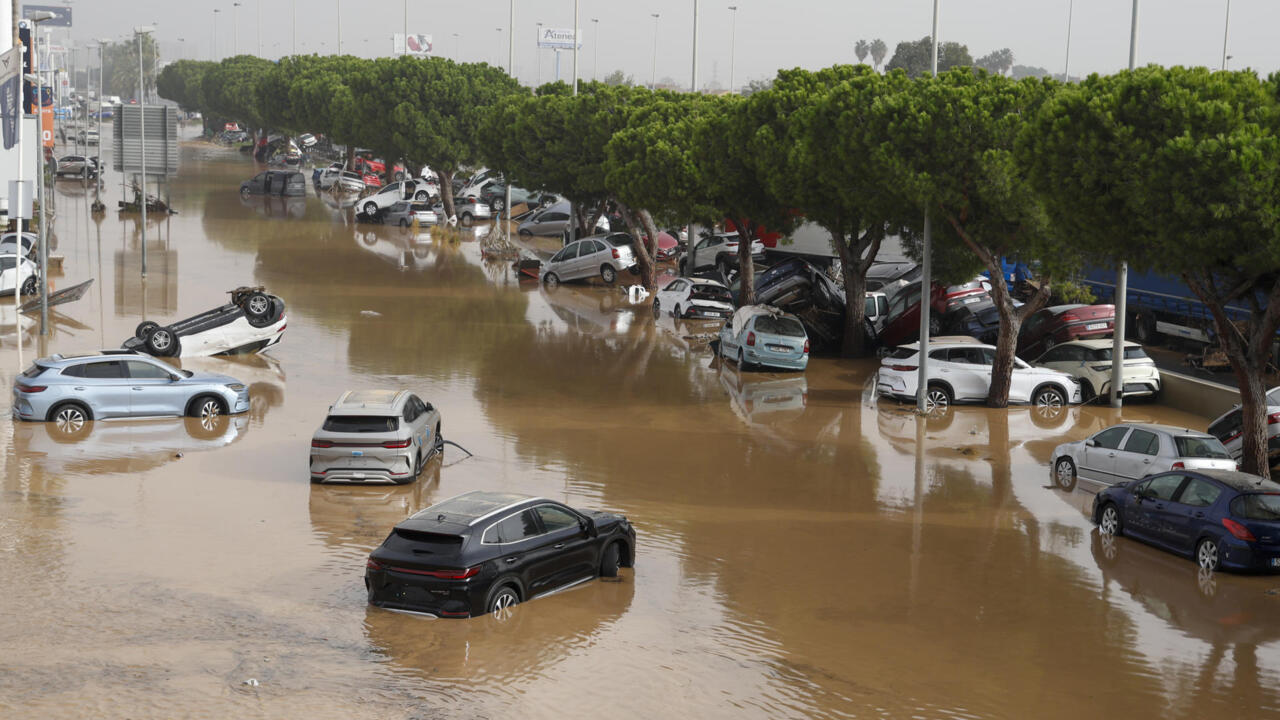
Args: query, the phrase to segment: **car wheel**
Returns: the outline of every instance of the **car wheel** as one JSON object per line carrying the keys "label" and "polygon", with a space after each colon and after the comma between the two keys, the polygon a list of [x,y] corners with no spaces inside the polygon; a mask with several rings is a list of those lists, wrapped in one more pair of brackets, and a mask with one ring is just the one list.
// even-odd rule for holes
{"label": "car wheel", "polygon": [[88,431],[87,424],[92,418],[90,412],[83,405],[73,402],[67,402],[54,407],[49,413],[48,421],[53,423],[52,432],[58,439],[76,439],[84,436]]}
{"label": "car wheel", "polygon": [[409,226],[409,222],[407,219],[401,218],[398,224],[402,228],[406,228]]}
{"label": "car wheel", "polygon": [[255,318],[261,318],[266,317],[271,308],[271,300],[266,294],[259,292],[250,294],[244,303],[244,309],[247,314]]}
{"label": "car wheel", "polygon": [[222,401],[216,397],[210,396],[201,396],[194,400],[188,407],[188,416],[197,418],[203,423],[214,423],[218,417],[225,412]]}
{"label": "car wheel", "polygon": [[544,283],[547,288],[552,289],[558,287],[559,283],[558,276],[554,273],[547,273],[544,277]]}
{"label": "car wheel", "polygon": [[939,385],[929,385],[927,389],[925,397],[925,408],[927,413],[946,413],[953,400],[951,393],[945,386]]}
{"label": "car wheel", "polygon": [[617,274],[616,269],[611,266],[606,264],[601,267],[600,274],[602,280],[609,285],[613,285],[617,279]]}
{"label": "car wheel", "polygon": [[752,367],[745,359],[745,351],[740,348],[738,355],[738,362],[739,370],[746,370]]}
{"label": "car wheel", "polygon": [[437,425],[434,432],[434,437],[431,454],[434,455],[438,455],[443,452],[444,442],[441,433],[441,429],[439,425]]}
{"label": "car wheel", "polygon": [[20,289],[21,295],[35,295],[38,291],[38,282],[34,276],[29,276],[23,283]]}
{"label": "car wheel", "polygon": [[146,341],[153,331],[159,327],[159,325],[152,321],[144,321],[138,325],[135,331],[135,337],[144,342]]}
{"label": "car wheel", "polygon": [[246,187],[242,187],[240,190],[241,195],[246,197],[250,194],[250,190]]}
{"label": "car wheel", "polygon": [[656,298],[652,305],[652,310],[654,318],[657,319],[661,316],[661,310],[660,303]]}
{"label": "car wheel", "polygon": [[459,226],[466,228],[471,227],[474,223],[474,217],[469,213],[463,213],[459,218]]}
{"label": "car wheel", "polygon": [[428,194],[424,191],[419,191],[414,195],[415,200],[420,202],[428,199]]}
{"label": "car wheel", "polygon": [[505,209],[505,201],[503,197],[497,197],[491,202],[491,207],[494,211],[501,212]]}
{"label": "car wheel", "polygon": [[618,542],[611,542],[603,553],[600,570],[600,577],[617,577],[620,564],[620,550]]}
{"label": "car wheel", "polygon": [[363,212],[366,216],[373,217],[377,212],[378,208],[375,202],[367,202],[363,207]]}
{"label": "car wheel", "polygon": [[415,460],[412,473],[412,479],[418,478],[421,474],[423,469],[424,463],[420,449],[415,455]]}
{"label": "car wheel", "polygon": [[524,228],[520,228],[518,231],[518,235],[522,237],[532,237],[532,232],[528,229]]}
{"label": "car wheel", "polygon": [[1066,404],[1067,400],[1063,392],[1054,386],[1047,386],[1037,389],[1033,397],[1033,404],[1039,408],[1059,408]]}
{"label": "car wheel", "polygon": [[1117,536],[1123,534],[1123,523],[1117,507],[1114,503],[1107,503],[1102,510],[1098,523],[1100,532],[1106,535]]}
{"label": "car wheel", "polygon": [[494,592],[486,606],[487,611],[493,614],[495,618],[501,621],[509,618],[515,606],[519,604],[520,600],[519,596],[513,587],[506,585]]}
{"label": "car wheel", "polygon": [[1068,491],[1074,489],[1077,479],[1076,468],[1073,461],[1067,457],[1061,457],[1055,465],[1055,471],[1054,475],[1056,484],[1062,489]]}
{"label": "car wheel", "polygon": [[1220,565],[1220,549],[1217,541],[1211,538],[1207,538],[1200,541],[1196,550],[1196,559],[1200,568],[1210,571],[1215,571],[1219,569]]}
{"label": "car wheel", "polygon": [[150,334],[145,342],[147,348],[150,353],[158,357],[168,356],[173,350],[176,344],[174,335],[170,330],[164,327],[157,327]]}
{"label": "car wheel", "polygon": [[1097,395],[1093,388],[1092,383],[1088,380],[1081,380],[1081,398],[1083,403],[1088,403],[1095,399]]}

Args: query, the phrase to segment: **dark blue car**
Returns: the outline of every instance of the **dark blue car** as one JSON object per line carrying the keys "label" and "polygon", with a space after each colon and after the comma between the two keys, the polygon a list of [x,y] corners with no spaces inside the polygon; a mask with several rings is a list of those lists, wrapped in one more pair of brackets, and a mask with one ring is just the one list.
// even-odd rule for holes
{"label": "dark blue car", "polygon": [[1114,485],[1098,493],[1094,498],[1093,519],[1103,534],[1123,534],[1185,556],[1192,556],[1203,569],[1214,570],[1225,568],[1252,571],[1280,571],[1280,485],[1253,475],[1227,470],[1174,470],[1138,480]]}

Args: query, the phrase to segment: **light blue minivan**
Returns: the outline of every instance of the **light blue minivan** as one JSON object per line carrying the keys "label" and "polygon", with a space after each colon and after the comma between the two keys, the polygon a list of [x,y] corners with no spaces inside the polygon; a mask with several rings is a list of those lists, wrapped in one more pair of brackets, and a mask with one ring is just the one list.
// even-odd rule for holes
{"label": "light blue minivan", "polygon": [[810,346],[803,324],[794,316],[769,306],[761,305],[753,305],[739,308],[730,321],[725,323],[719,334],[719,353],[722,358],[729,358],[737,361],[741,369],[759,366],[790,370],[804,370],[807,366]]}

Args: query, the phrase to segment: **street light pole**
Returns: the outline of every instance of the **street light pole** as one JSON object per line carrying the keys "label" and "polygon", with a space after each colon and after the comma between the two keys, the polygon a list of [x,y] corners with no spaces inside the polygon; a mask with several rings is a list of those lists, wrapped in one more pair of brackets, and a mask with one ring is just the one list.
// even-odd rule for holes
{"label": "street light pole", "polygon": [[599,36],[599,18],[591,18],[594,28],[593,53],[593,82],[598,81],[598,58]]}
{"label": "street light pole", "polygon": [[238,56],[238,8],[242,4],[239,2],[233,2],[233,56]]}
{"label": "street light pole", "polygon": [[[513,69],[514,63],[514,29],[515,15],[514,10],[515,0],[509,0],[508,58],[507,69],[509,77],[514,77]],[[508,244],[510,241],[511,191],[510,178],[504,177],[505,193],[504,191],[503,225]],[[406,50],[407,48],[407,34],[406,36]]]}
{"label": "street light pole", "polygon": [[257,12],[256,25],[257,53],[257,57],[262,57],[261,21],[261,10],[262,0],[257,0],[256,5],[256,14]]}
{"label": "street light pole", "polygon": [[573,36],[572,45],[573,49],[572,60],[572,81],[573,95],[577,96],[579,74],[578,57],[579,41],[578,43],[579,13],[579,4],[580,0],[574,0],[574,13]]}
{"label": "street light pole", "polygon": [[214,15],[213,22],[213,40],[211,52],[211,60],[215,62],[218,60],[217,47],[217,19],[221,9],[215,8],[213,10]]}
{"label": "street light pole", "polygon": [[732,11],[731,20],[731,52],[729,72],[729,92],[732,94],[734,90],[734,74],[735,60],[736,38],[736,17],[738,6],[728,6],[728,10]]}
{"label": "street light pole", "polygon": [[[923,235],[919,341],[917,387],[917,412],[924,413],[929,411],[927,396],[928,380],[928,362],[932,289],[931,247],[932,243],[931,207],[927,204],[925,208]],[[938,70],[939,24],[939,0],[934,0],[933,5],[931,67],[932,77],[936,78]]]}
{"label": "street light pole", "polygon": [[296,0],[291,0],[291,27],[292,25],[291,35],[292,39],[291,44],[291,55],[296,57]]}
{"label": "street light pole", "polygon": [[1227,0],[1226,5],[1226,17],[1224,23],[1224,30],[1222,70],[1225,71],[1227,68],[1227,63],[1228,57],[1227,53],[1230,15],[1231,0]]}
{"label": "street light pole", "polygon": [[699,0],[694,0],[693,5],[693,32],[692,53],[691,92],[696,94],[698,90],[698,32]]}
{"label": "street light pole", "polygon": [[402,52],[403,56],[408,54],[407,31],[407,18],[408,0],[404,0],[403,7],[403,23],[404,43]]}
{"label": "street light pole", "polygon": [[[141,183],[140,211],[141,215],[141,277],[146,278],[147,268],[146,227],[147,219],[147,176],[145,126],[145,97],[140,93],[139,101],[140,123],[140,147]],[[153,29],[146,26],[135,28],[135,34],[137,38],[139,58],[139,81],[141,86],[143,82],[143,67],[141,50],[142,46],[141,41],[143,35],[148,33]]]}
{"label": "street light pole", "polygon": [[337,54],[342,55],[341,17],[341,0],[336,0],[337,14],[336,12],[337,38]]}
{"label": "street light pole", "polygon": [[543,23],[540,22],[536,23],[537,29],[537,42],[535,45],[536,66],[535,86],[540,86],[541,84],[540,76],[541,68],[541,36]]}
{"label": "street light pole", "polygon": [[[1111,408],[1122,409],[1124,342],[1127,306],[1127,280],[1128,268],[1127,261],[1122,261],[1117,270],[1114,303],[1114,311],[1110,399]],[[1138,35],[1139,0],[1133,0],[1131,26],[1131,35],[1128,66],[1131,73],[1134,69],[1136,62],[1136,46]]]}
{"label": "street light pole", "polygon": [[455,40],[455,62],[460,62],[460,33],[452,33],[452,36]]}
{"label": "street light pole", "polygon": [[1064,64],[1064,83],[1069,83],[1069,68],[1070,50],[1072,23],[1074,0],[1070,0],[1066,43],[1066,58]]}
{"label": "street light pole", "polygon": [[653,59],[652,62],[651,83],[650,87],[651,91],[656,89],[656,60],[658,40],[658,20],[661,14],[655,13],[650,14],[655,19],[654,32]]}

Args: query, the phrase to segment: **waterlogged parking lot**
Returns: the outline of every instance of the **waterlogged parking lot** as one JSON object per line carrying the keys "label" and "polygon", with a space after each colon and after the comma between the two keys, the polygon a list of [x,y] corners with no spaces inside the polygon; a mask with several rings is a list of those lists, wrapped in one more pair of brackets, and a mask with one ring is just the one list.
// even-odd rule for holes
{"label": "waterlogged parking lot", "polygon": [[[119,346],[143,317],[162,321],[207,310],[238,284],[264,285],[289,303],[285,342],[262,357],[184,361],[239,377],[252,389],[251,412],[215,423],[169,420],[96,423],[71,441],[41,424],[0,422],[3,464],[0,505],[0,717],[581,717],[586,716],[784,718],[865,717],[1257,717],[1280,714],[1280,579],[1199,574],[1194,563],[1123,539],[1100,539],[1086,516],[1096,485],[1065,493],[1050,486],[1046,462],[1055,444],[1082,438],[1121,419],[1110,409],[1072,407],[1060,412],[963,408],[925,422],[868,392],[875,363],[815,359],[804,374],[743,373],[714,361],[701,338],[714,328],[662,318],[603,286],[563,286],[551,292],[519,281],[507,262],[481,258],[483,228],[459,233],[364,226],[318,199],[241,198],[235,190],[253,166],[236,152],[192,143],[170,193],[178,214],[149,224],[145,281],[137,218],[90,217],[91,192],[71,181],[57,184],[57,251],[67,259],[54,287],[95,279],[85,299],[57,308],[47,341],[0,309],[0,373],[7,388],[18,369],[16,333],[44,354]],[[473,489],[517,491],[628,515],[638,530],[637,564],[616,582],[596,581],[519,606],[511,619],[435,620],[369,608],[362,581],[366,556],[398,521],[433,502]],[[321,486],[307,482],[308,439],[341,389],[410,387],[443,411],[443,434],[475,454],[469,458],[452,446],[412,486]],[[1206,419],[1136,404],[1122,416],[1204,428]],[[111,174],[105,201],[114,208],[120,177]]]}

